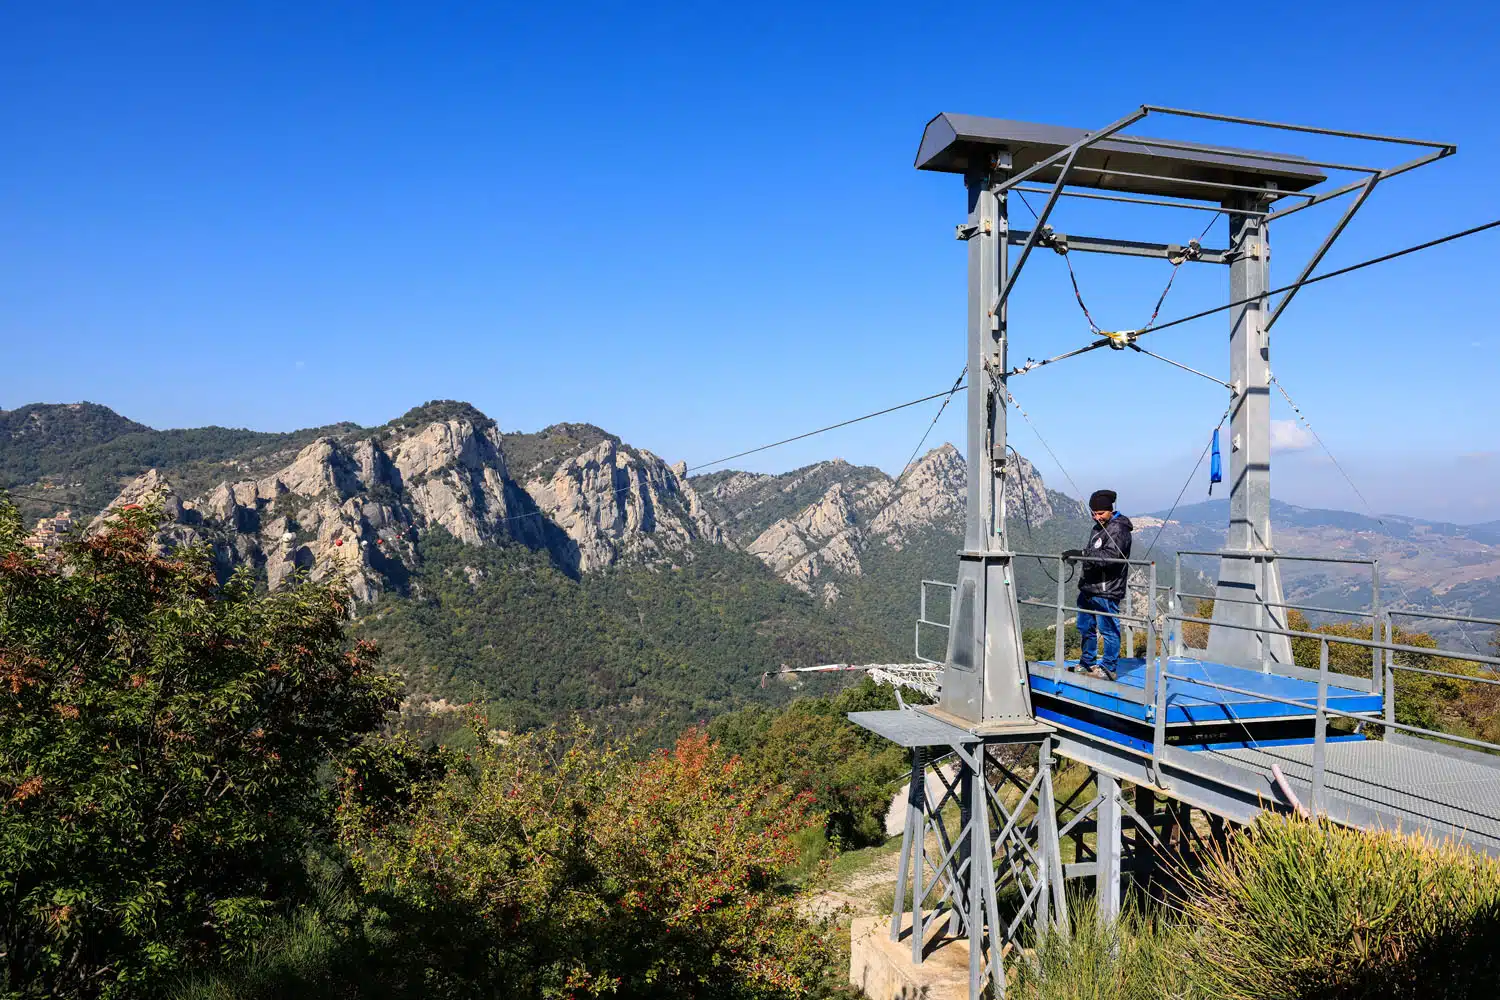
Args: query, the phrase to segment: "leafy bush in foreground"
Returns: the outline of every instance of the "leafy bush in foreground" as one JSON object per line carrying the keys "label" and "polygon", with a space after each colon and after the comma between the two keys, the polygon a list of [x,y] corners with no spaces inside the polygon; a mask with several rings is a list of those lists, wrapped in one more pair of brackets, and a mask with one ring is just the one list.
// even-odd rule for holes
{"label": "leafy bush in foreground", "polygon": [[145,994],[171,972],[245,947],[301,878],[309,831],[328,824],[329,796],[316,782],[317,770],[375,726],[393,703],[393,682],[373,670],[373,648],[348,649],[344,634],[348,596],[334,588],[305,585],[258,597],[244,576],[219,587],[202,552],[167,558],[153,550],[156,515],[144,509],[124,512],[104,531],[70,545],[61,559],[39,559],[20,545],[21,527],[14,508],[0,499],[0,821],[0,978],[9,996],[124,996]]}
{"label": "leafy bush in foreground", "polygon": [[[690,731],[671,749],[633,763],[623,748],[600,746],[585,729],[566,732],[547,730],[496,743],[481,738],[470,755],[456,755],[443,778],[410,783],[401,768],[362,767],[346,775],[340,835],[366,890],[399,936],[381,960],[404,968],[401,979],[425,982],[432,995],[462,997],[786,997],[815,995],[831,975],[828,933],[804,920],[781,874],[797,857],[792,835],[809,823],[809,798],[762,785],[742,762],[718,750],[702,732]],[[400,751],[385,762],[400,765]]]}
{"label": "leafy bush in foreground", "polygon": [[[709,723],[709,735],[739,756],[767,783],[810,794],[824,821],[826,837],[844,847],[858,847],[883,842],[885,815],[900,778],[910,773],[906,750],[849,722],[848,712],[896,708],[896,694],[866,678],[831,697],[800,697],[780,711],[754,706],[720,716]],[[908,690],[907,698],[921,698]]]}
{"label": "leafy bush in foreground", "polygon": [[1182,927],[1195,931],[1181,937],[1191,976],[1208,996],[1248,1000],[1294,997],[1346,998],[1363,997],[1459,998],[1500,996],[1500,953],[1494,946],[1500,931],[1500,863],[1465,848],[1392,833],[1369,833],[1268,814],[1234,840],[1227,855],[1216,859],[1186,885]]}

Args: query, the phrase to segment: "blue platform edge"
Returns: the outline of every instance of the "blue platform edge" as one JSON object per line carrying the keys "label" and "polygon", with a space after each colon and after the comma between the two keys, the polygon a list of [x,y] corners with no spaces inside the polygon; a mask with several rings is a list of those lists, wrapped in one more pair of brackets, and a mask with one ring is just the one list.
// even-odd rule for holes
{"label": "blue platform edge", "polygon": [[[1188,681],[1168,680],[1166,693],[1167,725],[1195,725],[1315,716],[1317,683],[1223,664],[1174,657],[1170,671],[1247,691],[1310,703],[1307,708],[1226,691]],[[1053,661],[1034,662],[1030,677],[1033,692],[1147,723],[1147,705],[1069,682],[1067,674],[1055,682],[1051,676]],[[1327,707],[1348,713],[1378,713],[1384,708],[1382,695],[1329,684]],[[1120,659],[1117,683],[1145,692],[1146,666],[1144,659]]]}
{"label": "blue platform edge", "polygon": [[[1068,716],[1050,709],[1039,707],[1033,710],[1037,718],[1117,744],[1149,756],[1152,751],[1151,742],[1094,723]],[[1280,746],[1307,745],[1314,742],[1313,737],[1299,738],[1237,741],[1193,744],[1173,744],[1179,749],[1194,751],[1241,749],[1257,749]],[[1365,737],[1360,734],[1330,734],[1326,739],[1327,743],[1364,741]]]}

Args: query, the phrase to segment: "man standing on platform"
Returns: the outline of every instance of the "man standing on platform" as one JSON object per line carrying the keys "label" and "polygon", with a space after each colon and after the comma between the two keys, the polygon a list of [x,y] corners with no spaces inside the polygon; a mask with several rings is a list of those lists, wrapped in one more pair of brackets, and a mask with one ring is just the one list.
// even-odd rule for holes
{"label": "man standing on platform", "polygon": [[1079,589],[1077,626],[1082,638],[1082,649],[1078,670],[1116,680],[1121,635],[1118,613],[1128,585],[1129,566],[1121,562],[1096,561],[1103,559],[1124,560],[1130,557],[1133,525],[1127,517],[1113,509],[1118,494],[1111,490],[1099,490],[1090,495],[1089,506],[1094,523],[1085,550],[1072,550],[1065,554],[1082,561]]}

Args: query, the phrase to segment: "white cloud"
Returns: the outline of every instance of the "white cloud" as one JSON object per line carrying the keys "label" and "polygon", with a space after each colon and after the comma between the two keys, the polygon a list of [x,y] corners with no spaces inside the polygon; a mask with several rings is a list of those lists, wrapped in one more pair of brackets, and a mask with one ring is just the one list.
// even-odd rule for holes
{"label": "white cloud", "polygon": [[1303,450],[1313,447],[1315,443],[1313,436],[1295,420],[1291,419],[1270,421],[1270,444],[1272,449],[1278,451],[1294,451]]}

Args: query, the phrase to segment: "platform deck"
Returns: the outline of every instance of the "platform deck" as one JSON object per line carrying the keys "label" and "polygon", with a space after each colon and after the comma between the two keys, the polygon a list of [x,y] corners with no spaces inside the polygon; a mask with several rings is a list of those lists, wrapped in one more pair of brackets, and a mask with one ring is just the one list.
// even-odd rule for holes
{"label": "platform deck", "polygon": [[[1173,658],[1170,672],[1269,696],[1306,702],[1306,709],[1267,698],[1225,691],[1192,681],[1167,680],[1167,726],[1188,727],[1314,717],[1318,685],[1311,681],[1213,662]],[[1064,710],[1068,702],[1142,723],[1150,720],[1146,698],[1146,662],[1142,659],[1121,659],[1116,682],[1065,672],[1055,680],[1053,660],[1030,663],[1030,677],[1033,693],[1054,698]],[[1383,707],[1382,695],[1329,683],[1327,704],[1330,709],[1353,713],[1380,713]]]}
{"label": "platform deck", "polygon": [[[1500,756],[1491,763],[1453,757],[1441,747],[1421,748],[1396,742],[1371,740],[1349,743],[1331,743],[1327,746],[1326,777],[1329,813],[1338,820],[1341,803],[1384,817],[1392,828],[1444,837],[1453,836],[1493,853],[1500,853]],[[1269,775],[1275,763],[1307,803],[1310,799],[1313,746],[1306,745],[1204,751],[1222,760]]]}

